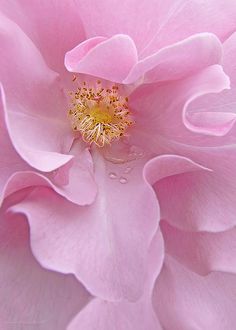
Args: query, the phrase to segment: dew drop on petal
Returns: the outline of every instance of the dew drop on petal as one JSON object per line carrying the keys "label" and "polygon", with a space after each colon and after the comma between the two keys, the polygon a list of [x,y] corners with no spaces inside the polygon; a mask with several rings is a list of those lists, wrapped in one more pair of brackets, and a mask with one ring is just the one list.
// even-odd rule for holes
{"label": "dew drop on petal", "polygon": [[116,179],[117,178],[117,174],[113,172],[110,172],[109,174],[109,178],[112,179]]}
{"label": "dew drop on petal", "polygon": [[144,154],[143,150],[139,147],[133,145],[133,146],[130,147],[129,155],[129,159],[132,160],[136,160],[141,158],[145,155]]}
{"label": "dew drop on petal", "polygon": [[119,182],[122,184],[126,184],[128,182],[127,178],[123,177],[120,177]]}
{"label": "dew drop on petal", "polygon": [[124,173],[128,174],[129,173],[132,171],[132,167],[127,167],[124,171]]}

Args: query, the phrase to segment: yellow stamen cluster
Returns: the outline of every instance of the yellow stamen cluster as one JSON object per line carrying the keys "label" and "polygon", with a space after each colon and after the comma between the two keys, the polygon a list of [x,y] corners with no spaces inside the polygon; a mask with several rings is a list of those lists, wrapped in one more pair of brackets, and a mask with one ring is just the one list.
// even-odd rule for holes
{"label": "yellow stamen cluster", "polygon": [[110,144],[113,140],[118,139],[125,134],[127,128],[133,124],[128,107],[128,98],[119,95],[119,88],[116,84],[109,88],[103,88],[100,81],[97,81],[95,86],[87,86],[86,82],[83,82],[83,85],[78,87],[76,91],[70,93],[72,98],[72,107],[69,111],[69,116],[71,120],[73,130],[80,132],[84,141],[88,143],[95,143],[97,146],[102,147],[107,144]]}

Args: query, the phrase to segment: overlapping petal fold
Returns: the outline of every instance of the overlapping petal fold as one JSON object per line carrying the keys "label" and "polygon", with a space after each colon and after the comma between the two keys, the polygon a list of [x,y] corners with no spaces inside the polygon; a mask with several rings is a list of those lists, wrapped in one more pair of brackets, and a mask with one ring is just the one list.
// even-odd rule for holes
{"label": "overlapping petal fold", "polygon": [[197,72],[205,68],[210,65],[217,64],[221,61],[222,51],[222,47],[220,41],[215,35],[208,33],[200,33],[169,46],[165,47],[151,55],[139,60],[137,64],[132,68],[124,83],[132,83],[142,77],[144,83],[171,81],[181,79]]}
{"label": "overlapping petal fold", "polygon": [[198,275],[188,270],[172,258],[167,255],[163,269],[157,280],[154,292],[153,302],[155,309],[163,327],[166,329],[186,330],[193,329],[214,329],[219,330],[224,329],[229,330],[233,329],[236,319],[235,313],[236,293],[236,276],[234,275],[222,272],[216,272],[204,277]]}
{"label": "overlapping petal fold", "polygon": [[90,300],[90,296],[79,282],[71,275],[65,275],[43,269],[36,261],[31,252],[29,241],[29,230],[26,219],[21,215],[14,215],[6,212],[6,207],[22,198],[19,195],[7,199],[1,211],[0,222],[0,264],[1,270],[0,277],[1,281],[0,290],[1,297],[0,312],[0,325],[1,329],[21,329],[31,328],[37,330],[49,330],[53,329],[64,330],[70,321],[78,311],[82,309]]}
{"label": "overlapping petal fold", "polygon": [[4,190],[8,180],[14,174],[19,171],[27,170],[28,166],[19,156],[16,152],[12,145],[10,140],[8,134],[5,124],[4,110],[4,95],[2,87],[0,85],[0,155],[1,161],[0,170],[1,168],[0,177],[0,203],[1,205],[4,194]]}
{"label": "overlapping petal fold", "polygon": [[191,102],[200,96],[211,93],[217,93],[230,88],[230,84],[228,76],[224,73],[221,65],[212,65],[194,75],[182,80],[167,83],[160,85],[158,84],[144,85],[136,89],[130,96],[130,105],[135,116],[136,121],[135,132],[130,136],[140,142],[144,148],[153,150],[155,152],[163,152],[164,148],[163,138],[176,142],[199,144],[205,143],[205,135],[213,136],[225,134],[230,131],[236,116],[232,113],[225,112],[215,118],[215,112],[207,111],[208,112],[201,111],[201,121],[197,120],[195,116],[188,112],[188,107]]}
{"label": "overlapping petal fold", "polygon": [[0,113],[1,123],[0,142],[1,146],[0,150],[1,162],[0,185],[0,202],[9,195],[24,188],[35,186],[46,186],[50,187],[58,193],[74,203],[81,205],[89,204],[93,202],[96,196],[97,190],[93,175],[93,162],[90,154],[88,150],[75,145],[70,152],[73,157],[68,163],[54,171],[47,173],[38,172],[23,160],[15,150],[9,137],[5,122],[5,114],[4,110],[5,104],[5,95],[2,87],[0,87]]}
{"label": "overlapping petal fold", "polygon": [[211,171],[211,169],[205,167],[192,161],[191,159],[182,156],[176,155],[172,155],[164,154],[166,155],[161,155],[151,159],[149,162],[147,162],[144,168],[144,172],[149,183],[153,185],[160,180],[173,176],[191,172],[200,171]]}
{"label": "overlapping petal fold", "polygon": [[118,166],[106,161],[98,154],[95,163],[95,176],[98,187],[98,194],[94,203],[89,206],[81,207],[71,204],[48,189],[37,189],[25,200],[13,207],[14,211],[26,214],[30,223],[32,248],[37,258],[45,267],[67,273],[73,273],[94,294],[104,299],[117,300],[124,298],[131,300],[137,300],[142,294],[146,273],[148,249],[157,228],[159,219],[159,209],[157,200],[154,192],[142,174],[142,165],[137,165],[130,174],[127,183],[123,183],[119,179],[114,180],[109,176],[115,169],[117,176],[125,169],[123,165]]}
{"label": "overlapping petal fold", "polygon": [[67,53],[65,57],[65,65],[68,71],[87,74],[99,77],[108,80],[120,83],[126,78],[132,68],[137,62],[137,52],[136,47],[133,41],[129,36],[120,34],[121,35],[115,35],[110,38],[98,37],[92,38],[82,43]]}
{"label": "overlapping petal fold", "polygon": [[188,1],[182,0],[178,1],[174,0],[168,0],[164,2],[161,0],[152,0],[148,1],[142,0],[138,1],[134,0],[129,0],[122,4],[117,0],[110,0],[108,5],[107,0],[101,0],[95,3],[91,0],[85,2],[82,0],[76,0],[86,34],[88,39],[97,35],[109,37],[115,34],[123,33],[131,36],[138,48],[139,56],[143,58],[154,53],[158,50],[197,33],[206,32],[214,33],[221,41],[225,40],[236,28],[235,18],[236,10],[234,0],[218,0],[198,1],[192,0]]}
{"label": "overlapping petal fold", "polygon": [[180,230],[170,225],[164,220],[161,225],[162,232],[164,236],[166,253],[167,253],[183,264],[201,275],[205,275],[213,271],[220,271],[232,273],[236,273],[235,252],[236,254],[236,231],[235,227],[229,230],[217,233],[203,232],[192,232]]}
{"label": "overlapping petal fold", "polygon": [[[211,124],[212,128],[217,125],[216,121],[220,118],[224,116],[228,120],[231,127],[231,131],[227,130],[227,125],[225,127],[223,124],[221,131],[225,137],[214,141],[206,141],[206,144],[213,143],[221,145],[228,144],[233,144],[235,140],[235,129],[234,125],[235,121],[234,119],[236,111],[236,78],[236,68],[234,59],[236,55],[236,33],[233,33],[223,44],[223,54],[222,65],[224,70],[230,79],[230,89],[225,90],[220,93],[214,94],[205,95],[201,97],[194,100],[190,103],[188,107],[188,111],[189,115],[197,121],[207,120]],[[207,118],[206,114],[211,112],[211,117]],[[220,131],[217,135],[219,136]]]}
{"label": "overlapping petal fold", "polygon": [[85,39],[85,35],[84,30],[76,2],[72,1],[62,2],[64,1],[58,1],[36,0],[35,1],[27,0],[22,1],[18,0],[14,1],[2,0],[0,5],[0,9],[5,15],[16,23],[30,38],[39,50],[48,66],[53,70],[60,73],[61,77],[66,78],[66,71],[64,67],[64,58],[66,51],[74,47],[80,42]]}
{"label": "overlapping petal fold", "polygon": [[172,0],[169,6],[169,10],[162,25],[156,32],[154,36],[141,52],[143,57],[147,54],[152,54],[158,48],[162,48],[175,42],[182,40],[191,35],[202,32],[210,32],[215,34],[222,42],[226,40],[236,29],[235,20],[236,10],[234,0],[226,0],[228,1],[220,0],[196,1],[192,0],[188,1],[183,0],[179,1]]}
{"label": "overlapping petal fold", "polygon": [[164,246],[162,237],[160,231],[158,231],[152,241],[149,251],[148,271],[145,286],[145,290],[143,296],[136,302],[129,302],[125,300],[118,302],[113,302],[103,301],[99,299],[95,299],[88,304],[74,319],[69,326],[68,330],[86,329],[97,330],[116,330],[118,324],[120,330],[131,330],[135,329],[140,330],[160,330],[162,329],[158,320],[153,310],[152,301],[152,293],[156,278],[160,271],[162,265],[164,254]]}
{"label": "overlapping petal fold", "polygon": [[[47,67],[41,55],[32,42],[14,22],[1,15],[1,22],[0,33],[2,54],[1,59],[0,72],[1,80],[6,96],[5,113],[9,133],[14,146],[24,160],[37,169],[43,171],[51,171],[67,163],[72,157],[65,154],[70,148],[72,141],[72,137],[66,115],[67,102],[58,82],[56,74]],[[14,64],[10,59],[14,58]]]}
{"label": "overlapping petal fold", "polygon": [[[75,330],[79,329],[104,330],[183,330],[198,329],[231,330],[235,327],[236,283],[235,271],[236,231],[236,182],[235,178],[236,148],[235,144],[236,98],[236,0],[149,0],[108,0],[76,0],[64,2],[41,0],[2,0],[0,4],[0,41],[1,47],[0,70],[0,262],[0,292],[3,302],[0,307],[0,329],[29,328],[40,330]],[[68,100],[68,88],[72,100]]]}
{"label": "overlapping petal fold", "polygon": [[218,232],[227,230],[236,226],[235,211],[235,186],[236,188],[234,175],[235,169],[235,146],[207,148],[189,147],[181,145],[177,145],[174,149],[176,153],[184,155],[210,169],[212,171],[196,171],[168,177],[156,183],[155,188],[161,209],[161,217],[176,227],[184,230]]}

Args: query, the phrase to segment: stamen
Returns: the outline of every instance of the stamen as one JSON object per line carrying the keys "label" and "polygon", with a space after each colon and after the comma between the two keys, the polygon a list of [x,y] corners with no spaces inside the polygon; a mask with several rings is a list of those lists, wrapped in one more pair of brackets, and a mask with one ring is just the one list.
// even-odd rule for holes
{"label": "stamen", "polygon": [[[72,108],[69,109],[68,114],[70,118],[73,130],[80,132],[82,137],[85,142],[90,144],[95,143],[97,146],[102,147],[107,144],[111,144],[113,140],[118,139],[124,135],[127,135],[126,130],[134,123],[130,114],[128,104],[128,97],[125,97],[119,94],[119,88],[116,84],[109,88],[103,88],[100,80],[98,80],[94,86],[90,86],[84,81],[81,86],[79,86],[75,92],[70,92],[72,104]],[[76,81],[75,77],[73,77],[73,81]]]}

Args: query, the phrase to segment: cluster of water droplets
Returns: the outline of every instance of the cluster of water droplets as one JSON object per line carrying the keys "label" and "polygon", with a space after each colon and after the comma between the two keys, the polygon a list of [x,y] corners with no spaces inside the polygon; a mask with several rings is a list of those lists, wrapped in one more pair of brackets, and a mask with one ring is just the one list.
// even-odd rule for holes
{"label": "cluster of water droplets", "polygon": [[110,172],[108,177],[112,180],[118,180],[120,184],[124,184],[128,183],[129,179],[129,175],[133,170],[135,165],[135,161],[140,159],[144,157],[144,152],[139,147],[135,146],[131,146],[128,153],[118,157],[113,155],[106,155],[105,158],[109,161],[114,164],[118,164],[123,165],[121,164],[126,164],[126,166],[123,170],[121,175],[115,172]]}
{"label": "cluster of water droplets", "polygon": [[[119,175],[114,172],[110,172],[109,174],[109,178],[113,180],[114,180],[118,179],[121,184],[126,184],[128,182],[128,178],[124,176],[117,176]],[[125,175],[131,172],[133,168],[128,166],[124,171],[124,175]]]}

